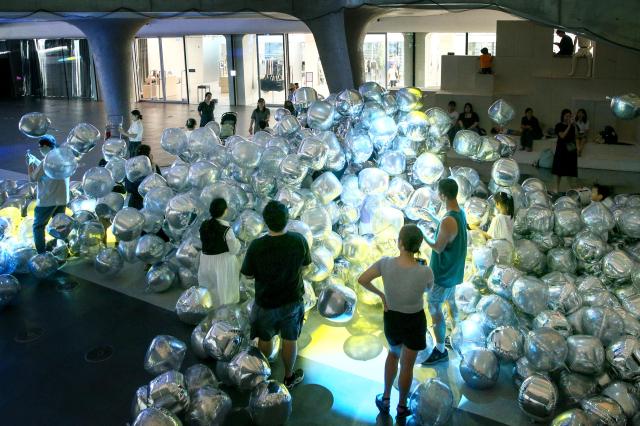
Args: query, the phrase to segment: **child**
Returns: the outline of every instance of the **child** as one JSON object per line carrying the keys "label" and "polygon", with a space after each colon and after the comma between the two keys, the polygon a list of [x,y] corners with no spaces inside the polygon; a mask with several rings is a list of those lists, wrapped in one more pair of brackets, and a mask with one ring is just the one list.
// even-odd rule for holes
{"label": "child", "polygon": [[481,49],[480,62],[480,73],[483,74],[492,74],[492,56],[489,52],[487,48],[486,47]]}
{"label": "child", "polygon": [[489,239],[505,239],[512,243],[513,243],[513,227],[514,205],[513,198],[505,192],[498,192],[494,197],[497,213],[492,220],[488,230],[485,234]]}
{"label": "child", "polygon": [[591,200],[597,202],[601,202],[610,196],[610,192],[611,192],[609,188],[603,185],[597,184],[599,183],[595,183],[592,185],[591,192]]}
{"label": "child", "polygon": [[209,288],[212,296],[214,308],[227,304],[239,302],[239,266],[236,256],[240,250],[240,244],[228,223],[221,219],[227,211],[227,202],[222,198],[216,198],[211,203],[209,210],[212,218],[203,222],[200,228],[200,236],[202,244],[198,274],[198,281],[200,286]]}
{"label": "child", "polygon": [[196,125],[196,121],[194,118],[190,118],[186,121],[185,128],[185,132],[187,136],[188,138],[195,129]]}

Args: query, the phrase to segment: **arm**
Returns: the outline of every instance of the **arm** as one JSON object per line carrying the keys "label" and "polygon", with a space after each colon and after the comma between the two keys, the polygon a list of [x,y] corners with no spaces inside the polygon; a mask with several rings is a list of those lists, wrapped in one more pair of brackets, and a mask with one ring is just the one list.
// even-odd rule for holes
{"label": "arm", "polygon": [[225,236],[225,240],[229,249],[229,253],[233,255],[237,255],[239,253],[241,246],[240,242],[237,239],[232,229],[230,227],[227,231]]}
{"label": "arm", "polygon": [[438,253],[442,253],[451,240],[457,235],[457,224],[454,218],[450,217],[447,217],[443,220],[442,220],[436,241],[433,243],[426,241],[433,251]]}
{"label": "arm", "polygon": [[199,104],[197,110],[200,117],[202,117],[202,109],[201,104]]}
{"label": "arm", "polygon": [[564,139],[567,135],[574,124],[572,122],[570,125],[566,127],[566,129],[562,132],[558,132],[558,136]]}
{"label": "arm", "polygon": [[241,273],[249,278],[253,278],[255,274],[251,260],[253,256],[252,253],[252,244],[251,244],[248,249],[245,255],[243,263],[241,269]]}
{"label": "arm", "polygon": [[250,121],[249,130],[249,134],[252,135],[253,133],[253,129],[255,121],[255,119],[253,115]]}
{"label": "arm", "polygon": [[475,112],[473,116],[474,122],[469,128],[471,129],[475,128],[479,126],[479,117]]}
{"label": "arm", "polygon": [[379,269],[378,262],[377,262],[362,273],[358,279],[358,283],[364,287],[364,288],[380,297],[383,303],[384,309],[386,312],[388,309],[386,299],[384,293],[374,286],[371,281],[381,276]]}

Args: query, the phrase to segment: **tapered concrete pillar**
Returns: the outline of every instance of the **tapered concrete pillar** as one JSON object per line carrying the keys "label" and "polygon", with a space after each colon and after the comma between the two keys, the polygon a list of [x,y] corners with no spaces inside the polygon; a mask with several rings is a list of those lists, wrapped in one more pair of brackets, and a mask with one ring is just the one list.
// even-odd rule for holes
{"label": "tapered concrete pillar", "polygon": [[132,101],[135,99],[134,92],[132,58],[133,59],[132,43],[136,32],[148,21],[144,19],[89,19],[68,21],[83,32],[87,38],[93,56],[100,88],[101,96],[104,102],[106,115],[123,115],[126,127],[128,124]]}
{"label": "tapered concrete pillar", "polygon": [[363,46],[367,26],[370,21],[384,14],[383,10],[376,8],[360,7],[356,9],[344,9],[315,18],[300,17],[307,25],[313,34],[330,91],[336,92],[346,88],[356,88],[365,81]]}

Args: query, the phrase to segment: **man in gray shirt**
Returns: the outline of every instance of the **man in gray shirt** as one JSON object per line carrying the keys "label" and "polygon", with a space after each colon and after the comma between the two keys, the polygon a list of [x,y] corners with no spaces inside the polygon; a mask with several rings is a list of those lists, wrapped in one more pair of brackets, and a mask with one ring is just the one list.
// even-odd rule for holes
{"label": "man in gray shirt", "polygon": [[[69,200],[69,178],[61,179],[52,179],[45,174],[43,166],[43,162],[30,162],[28,168],[29,180],[37,182],[37,200],[34,215],[33,229],[34,241],[36,249],[39,254],[45,252],[45,228],[50,219],[57,213],[64,213]],[[56,149],[56,141],[54,137],[50,135],[44,135],[39,141],[39,149],[44,158],[52,149]]]}

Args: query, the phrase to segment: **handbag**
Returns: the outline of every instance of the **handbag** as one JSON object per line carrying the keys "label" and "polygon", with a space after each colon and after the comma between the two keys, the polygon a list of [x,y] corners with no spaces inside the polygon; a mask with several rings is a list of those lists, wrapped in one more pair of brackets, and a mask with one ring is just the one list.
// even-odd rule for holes
{"label": "handbag", "polygon": [[567,152],[572,152],[576,151],[577,147],[575,143],[576,142],[569,142],[567,143],[566,144],[566,148]]}

